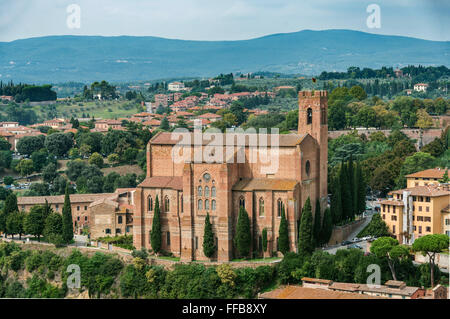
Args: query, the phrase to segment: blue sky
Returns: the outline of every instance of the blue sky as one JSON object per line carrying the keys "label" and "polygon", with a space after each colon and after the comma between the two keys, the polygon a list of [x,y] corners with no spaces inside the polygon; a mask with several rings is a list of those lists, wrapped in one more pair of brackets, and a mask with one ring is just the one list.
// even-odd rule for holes
{"label": "blue sky", "polygon": [[[353,29],[372,33],[409,36],[426,39],[446,41],[450,40],[450,1],[442,0],[310,0],[141,0],[0,0],[0,42],[39,36],[72,34],[113,36],[120,35],[153,36],[192,40],[236,40],[253,38],[274,33],[293,32],[305,29],[319,30],[328,29]],[[78,4],[81,9],[81,29],[68,29],[66,22],[68,15],[66,10],[69,4]],[[366,22],[368,15],[366,9],[369,4],[378,4],[381,10],[381,29],[367,28]]]}

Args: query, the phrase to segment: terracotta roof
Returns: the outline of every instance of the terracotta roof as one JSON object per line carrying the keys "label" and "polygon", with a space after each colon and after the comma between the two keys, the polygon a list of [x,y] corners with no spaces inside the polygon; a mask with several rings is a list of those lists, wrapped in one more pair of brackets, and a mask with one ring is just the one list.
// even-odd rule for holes
{"label": "terracotta roof", "polygon": [[197,117],[200,118],[207,118],[205,119],[214,118],[221,118],[221,116],[213,113],[207,113],[203,114]]}
{"label": "terracotta roof", "polygon": [[436,178],[440,179],[444,176],[446,169],[438,168],[432,168],[434,169],[429,169],[418,172],[411,174],[405,176],[408,178]]}
{"label": "terracotta roof", "polygon": [[89,207],[93,207],[98,205],[101,204],[107,204],[114,207],[114,208],[118,208],[119,204],[117,201],[112,200],[112,198],[101,198],[93,202],[89,205]]}
{"label": "terracotta roof", "polygon": [[380,201],[380,204],[390,205],[397,206],[404,206],[403,202],[399,200],[384,200]]}
{"label": "terracotta roof", "polygon": [[[17,198],[18,205],[36,205],[45,204],[45,200],[47,200],[49,204],[63,204],[65,195],[60,195],[58,196],[26,196]],[[98,194],[70,194],[70,200],[72,204],[74,203],[89,202],[93,202],[102,198],[110,198],[118,195],[117,194],[111,193],[102,193]]]}
{"label": "terracotta roof", "polygon": [[302,282],[311,282],[315,283],[330,284],[334,281],[330,280],[314,278],[304,277],[300,280],[302,280]]}
{"label": "terracotta roof", "polygon": [[298,286],[286,286],[272,291],[261,294],[258,298],[265,299],[379,299],[380,297],[371,296],[355,293],[343,292],[335,291],[324,289],[320,289],[310,288]]}
{"label": "terracotta roof", "polygon": [[117,188],[115,192],[115,193],[119,193],[119,194],[128,192],[132,192],[136,190],[136,188]]}
{"label": "terracotta roof", "polygon": [[155,176],[153,177],[147,177],[142,183],[137,186],[140,187],[162,188],[168,188],[172,189],[181,190],[183,189],[183,184],[182,177],[174,176]]}
{"label": "terracotta roof", "polygon": [[387,286],[383,285],[381,285],[378,287],[371,287],[367,285],[360,285],[359,291],[377,293],[390,294],[394,295],[411,296],[418,290],[421,288],[417,287],[403,286],[403,288],[391,288]]}
{"label": "terracotta roof", "polygon": [[388,280],[385,284],[386,286],[399,287],[397,288],[404,286],[406,286],[405,282],[401,281],[392,280]]}
{"label": "terracotta roof", "polygon": [[234,185],[233,184],[232,190],[237,191],[244,191],[265,190],[269,190],[288,191],[293,190],[298,183],[299,182],[295,180],[285,179],[279,179],[257,178],[251,179],[243,179],[238,182]]}
{"label": "terracotta roof", "polygon": [[[182,134],[178,134],[178,138],[174,138],[177,136],[175,134],[168,132],[161,132],[153,137],[150,141],[151,144],[168,145],[174,145],[183,139],[184,135]],[[306,135],[294,134],[279,134],[279,147],[290,147],[298,145],[303,140]],[[253,137],[259,140],[259,136],[256,134],[245,134],[245,145],[248,146],[249,144],[250,137]],[[236,138],[244,134],[234,133],[227,133],[223,135],[229,136],[233,134],[235,145],[239,145]],[[267,136],[266,143],[269,147],[271,144],[271,137]],[[211,140],[204,138],[203,145],[208,145]],[[194,142],[193,133],[184,133],[187,134],[191,134],[190,139],[192,144]],[[207,137],[207,134],[203,134],[203,137]]]}
{"label": "terracotta roof", "polygon": [[353,291],[358,291],[360,286],[360,284],[350,283],[342,283],[338,282],[336,283],[332,283],[329,288],[333,290],[339,290],[352,292]]}
{"label": "terracotta roof", "polygon": [[410,191],[412,196],[427,196],[431,197],[448,196],[450,195],[450,190],[441,185],[437,185],[433,184],[434,185],[421,186],[417,186],[412,188],[408,188],[399,190],[392,191],[388,194],[402,194],[403,192],[404,191]]}

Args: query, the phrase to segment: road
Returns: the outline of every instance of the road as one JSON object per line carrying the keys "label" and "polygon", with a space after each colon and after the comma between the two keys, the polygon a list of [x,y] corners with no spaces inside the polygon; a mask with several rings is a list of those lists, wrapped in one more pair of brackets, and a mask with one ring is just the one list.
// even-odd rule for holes
{"label": "road", "polygon": [[[351,240],[357,236],[370,222],[372,218],[373,214],[374,213],[367,213],[366,211],[366,220],[346,238],[343,240]],[[331,254],[336,254],[337,249],[347,249],[348,245],[344,246],[339,245],[328,247],[324,249],[323,250]],[[362,251],[366,252],[367,241],[361,241],[356,243],[361,246],[363,247]]]}

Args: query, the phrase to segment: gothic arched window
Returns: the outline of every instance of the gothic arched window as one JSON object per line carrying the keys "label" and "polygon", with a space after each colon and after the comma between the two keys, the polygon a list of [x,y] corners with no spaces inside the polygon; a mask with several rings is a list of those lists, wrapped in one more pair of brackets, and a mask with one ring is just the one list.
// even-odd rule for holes
{"label": "gothic arched window", "polygon": [[281,217],[282,210],[284,205],[281,199],[278,199],[277,202],[277,217]]}
{"label": "gothic arched window", "polygon": [[202,210],[203,208],[203,204],[202,200],[198,200],[198,208],[197,206],[198,210]]}
{"label": "gothic arched window", "polygon": [[309,108],[307,110],[307,124],[311,124],[312,122],[312,110],[313,109]]}
{"label": "gothic arched window", "polygon": [[205,210],[209,210],[210,209],[209,204],[209,200],[205,200]]}
{"label": "gothic arched window", "polygon": [[211,189],[211,197],[216,197],[216,188],[214,185]]}
{"label": "gothic arched window", "polygon": [[151,196],[149,196],[148,199],[148,211],[153,211],[153,200]]}
{"label": "gothic arched window", "polygon": [[204,195],[205,197],[209,197],[210,194],[210,190],[208,186],[206,186],[204,190]]}
{"label": "gothic arched window", "polygon": [[260,198],[259,201],[259,216],[261,217],[265,215],[264,206],[264,202],[263,198]]}
{"label": "gothic arched window", "polygon": [[202,187],[200,186],[198,186],[198,196],[202,196]]}
{"label": "gothic arched window", "polygon": [[165,212],[168,212],[170,210],[170,206],[169,197],[167,196],[165,196],[164,203]]}
{"label": "gothic arched window", "polygon": [[212,200],[211,205],[211,210],[214,211],[216,210],[216,201],[214,200]]}
{"label": "gothic arched window", "polygon": [[307,176],[311,175],[310,174],[310,162],[308,159],[305,164],[305,171]]}
{"label": "gothic arched window", "polygon": [[241,196],[239,200],[239,207],[241,207],[245,208],[245,200],[243,196]]}

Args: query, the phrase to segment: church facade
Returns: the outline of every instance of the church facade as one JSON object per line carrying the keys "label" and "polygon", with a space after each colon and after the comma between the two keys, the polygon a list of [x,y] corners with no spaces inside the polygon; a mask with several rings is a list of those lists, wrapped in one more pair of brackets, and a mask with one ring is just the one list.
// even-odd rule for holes
{"label": "church facade", "polygon": [[[298,231],[302,207],[309,196],[314,211],[317,198],[323,210],[327,204],[327,149],[328,145],[327,104],[327,91],[300,91],[299,96],[299,110],[298,133],[282,135],[268,135],[266,140],[259,134],[224,133],[224,140],[233,142],[237,147],[224,150],[214,146],[211,136],[201,136],[200,143],[194,133],[178,134],[162,132],[154,136],[147,145],[147,172],[145,180],[137,187],[135,194],[135,207],[133,223],[134,247],[151,249],[150,235],[156,199],[158,197],[161,213],[162,249],[178,257],[183,261],[208,260],[202,251],[205,217],[209,213],[217,248],[216,255],[211,258],[223,263],[236,257],[233,241],[240,207],[245,207],[250,219],[253,255],[262,255],[262,232],[265,227],[268,237],[267,257],[276,254],[281,213],[283,207],[288,223],[290,250],[297,251]],[[205,154],[209,156],[199,157],[195,154]],[[265,153],[265,158],[259,153]]]}

